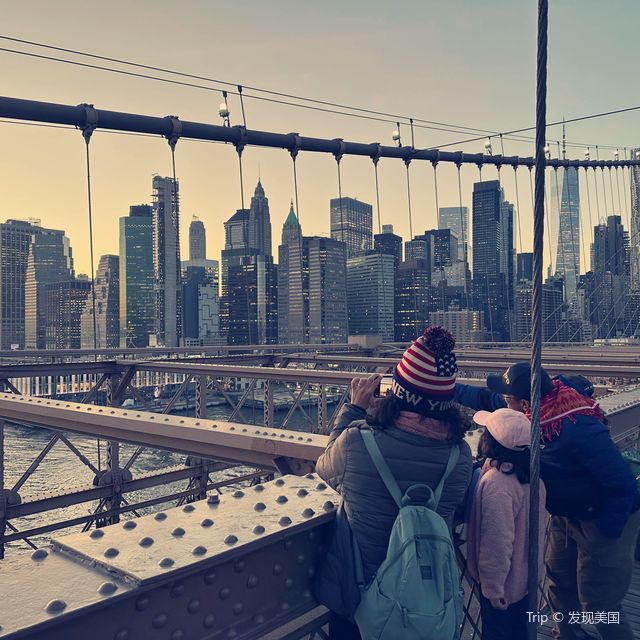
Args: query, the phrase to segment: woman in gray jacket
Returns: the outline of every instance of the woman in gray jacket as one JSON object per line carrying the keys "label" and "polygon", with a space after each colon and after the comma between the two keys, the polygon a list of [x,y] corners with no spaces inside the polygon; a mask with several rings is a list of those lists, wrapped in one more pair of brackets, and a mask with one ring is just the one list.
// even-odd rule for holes
{"label": "woman in gray jacket", "polygon": [[[380,375],[353,379],[351,387],[351,402],[345,405],[338,416],[326,449],[317,461],[316,472],[342,496],[344,511],[361,552],[366,582],[371,579],[386,556],[389,538],[398,510],[370,458],[360,434],[360,429],[373,428],[377,443],[402,492],[412,485],[420,483],[435,489],[444,473],[452,446],[460,446],[460,455],[456,466],[446,481],[437,511],[452,529],[454,512],[463,504],[472,473],[472,454],[464,438],[466,423],[453,402],[457,367],[453,350],[455,343],[451,334],[441,327],[429,327],[406,351],[395,369],[392,386],[386,395],[378,399],[373,398],[380,382]],[[330,623],[330,637],[345,640],[360,638],[357,627],[347,619],[332,612]],[[338,564],[351,562],[353,558],[342,558],[330,553],[324,562],[336,564],[335,570],[325,566],[321,572],[324,590],[334,588],[338,593],[344,585],[328,585],[326,581],[346,570]]]}

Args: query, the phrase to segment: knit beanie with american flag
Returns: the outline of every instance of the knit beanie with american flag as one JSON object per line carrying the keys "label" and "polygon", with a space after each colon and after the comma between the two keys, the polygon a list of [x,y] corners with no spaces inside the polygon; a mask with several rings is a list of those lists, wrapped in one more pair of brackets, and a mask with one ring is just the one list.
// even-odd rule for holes
{"label": "knit beanie with american flag", "polygon": [[452,335],[442,327],[429,327],[412,344],[404,353],[402,359],[395,368],[392,386],[392,392],[399,401],[402,410],[427,415],[435,414],[448,410],[453,404],[457,368],[454,350],[455,341]]}

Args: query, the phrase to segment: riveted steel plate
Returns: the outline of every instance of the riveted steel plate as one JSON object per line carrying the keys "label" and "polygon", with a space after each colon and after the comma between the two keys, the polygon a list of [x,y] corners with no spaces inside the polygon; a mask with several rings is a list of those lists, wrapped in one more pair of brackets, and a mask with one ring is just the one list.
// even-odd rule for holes
{"label": "riveted steel plate", "polygon": [[271,482],[228,493],[181,507],[175,508],[90,532],[60,537],[53,540],[54,547],[89,564],[101,567],[122,580],[141,585],[161,579],[168,574],[190,570],[199,563],[215,561],[223,562],[234,556],[243,554],[258,546],[264,546],[292,534],[296,530],[317,526],[324,520],[332,519],[338,495],[315,475],[301,476],[287,476]]}

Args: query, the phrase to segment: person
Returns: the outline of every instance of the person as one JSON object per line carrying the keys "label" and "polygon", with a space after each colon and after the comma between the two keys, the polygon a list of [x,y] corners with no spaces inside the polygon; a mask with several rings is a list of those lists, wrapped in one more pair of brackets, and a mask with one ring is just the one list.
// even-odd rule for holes
{"label": "person", "polygon": [[[494,412],[480,411],[474,415],[474,422],[486,428],[479,441],[479,453],[483,462],[474,498],[468,527],[467,548],[467,566],[470,574],[479,584],[483,640],[527,640],[528,619],[527,592],[529,533],[529,499],[530,423],[524,414],[502,407]],[[540,482],[540,522],[537,542],[540,548],[541,571],[546,518],[544,485]]]}
{"label": "person", "polygon": [[[466,425],[459,411],[452,403],[457,369],[454,349],[455,343],[451,334],[441,327],[429,327],[404,353],[395,371],[392,386],[386,395],[373,399],[381,378],[375,374],[367,378],[354,378],[351,384],[351,401],[341,409],[325,450],[316,463],[316,471],[328,484],[341,494],[344,511],[361,553],[365,582],[370,581],[386,556],[391,530],[398,513],[398,508],[377,472],[365,447],[360,430],[372,429],[376,442],[402,492],[415,483],[426,484],[434,489],[444,474],[452,448],[459,445],[460,453],[456,465],[446,480],[437,511],[452,529],[455,510],[463,504],[471,476],[472,458],[470,448],[463,439]],[[345,640],[360,637],[357,627],[345,615],[330,614],[330,637]],[[325,590],[340,592],[343,585],[330,584],[343,569],[324,566],[320,582]],[[328,555],[324,565],[352,563],[352,559]]]}
{"label": "person", "polygon": [[[541,368],[540,461],[541,477],[546,487],[546,507],[551,516],[549,525],[546,567],[549,581],[548,596],[551,609],[565,617],[558,625],[557,636],[563,640],[577,640],[583,637],[579,625],[569,623],[571,612],[604,612],[607,620],[595,623],[603,640],[633,640],[633,631],[621,613],[623,599],[631,583],[635,547],[640,527],[640,497],[632,471],[612,440],[597,402],[587,395],[588,389],[582,392],[558,379],[552,381],[545,370]],[[493,374],[488,377],[487,386],[492,393],[503,395],[507,406],[530,417],[531,411],[531,363],[521,362],[513,365],[502,375]],[[618,624],[607,624],[611,615],[621,617]]]}

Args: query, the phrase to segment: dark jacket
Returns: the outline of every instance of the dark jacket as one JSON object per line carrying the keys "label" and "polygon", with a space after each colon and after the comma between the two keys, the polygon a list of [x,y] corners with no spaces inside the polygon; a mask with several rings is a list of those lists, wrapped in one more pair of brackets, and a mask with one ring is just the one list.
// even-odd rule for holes
{"label": "dark jacket", "polygon": [[[578,415],[575,422],[569,419],[563,420],[561,433],[550,442],[543,445],[540,458],[541,476],[547,491],[546,509],[551,514],[581,520],[597,520],[597,526],[604,535],[617,538],[621,533],[630,514],[640,506],[640,502],[635,479],[628,465],[611,439],[607,426],[594,417]],[[503,397],[483,387],[474,387],[457,383],[454,401],[473,409],[493,410],[506,406]]]}
{"label": "dark jacket", "polygon": [[[346,515],[361,551],[366,581],[371,578],[386,556],[390,533],[398,512],[396,505],[379,476],[366,449],[359,430],[368,427],[364,419],[366,415],[362,409],[347,403],[340,412],[326,449],[316,463],[316,471],[326,482],[341,494]],[[411,484],[424,483],[434,489],[444,473],[452,446],[451,442],[426,438],[391,427],[374,430],[376,441],[400,488],[404,492]],[[472,456],[468,444],[463,441],[460,445],[460,456],[456,466],[445,483],[438,510],[451,528],[455,511],[464,501],[472,470]]]}

